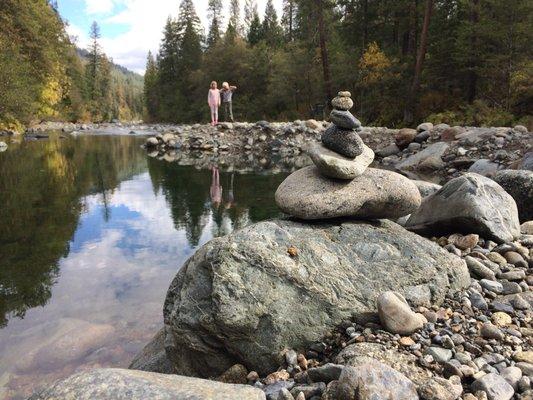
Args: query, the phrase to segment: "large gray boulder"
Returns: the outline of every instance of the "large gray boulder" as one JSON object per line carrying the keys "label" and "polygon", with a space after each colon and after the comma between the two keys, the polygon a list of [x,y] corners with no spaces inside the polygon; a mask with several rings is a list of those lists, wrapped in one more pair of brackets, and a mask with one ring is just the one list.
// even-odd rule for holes
{"label": "large gray boulder", "polygon": [[441,304],[447,291],[467,287],[470,281],[467,268],[461,259],[447,252],[432,242],[407,231],[395,223],[385,220],[368,223],[352,221],[337,221],[333,223],[303,223],[286,220],[273,220],[255,224],[224,237],[214,239],[198,250],[183,266],[169,288],[164,309],[167,353],[180,374],[200,376],[217,376],[236,363],[263,374],[276,370],[282,360],[282,349],[291,348],[302,351],[351,316],[363,322],[375,317],[377,296],[384,291],[393,290],[400,292],[414,305]]}
{"label": "large gray boulder", "polygon": [[388,218],[395,219],[411,213],[419,207],[421,200],[420,194],[417,188],[409,179],[391,171],[369,168],[361,175],[350,181],[332,180],[321,175],[315,166],[309,166],[295,172],[285,179],[278,188],[275,195],[275,199],[279,208],[286,213],[295,217],[309,220],[351,216],[356,218],[371,219]]}
{"label": "large gray boulder", "polygon": [[504,170],[496,173],[496,175],[492,178],[512,196],[516,203],[518,208],[519,218],[522,222],[533,220],[533,172],[525,170]]}
{"label": "large gray boulder", "polygon": [[54,384],[39,393],[34,394],[29,400],[48,400],[65,399],[88,400],[144,400],[148,399],[159,400],[204,400],[208,399],[227,400],[241,399],[246,400],[266,400],[264,392],[259,389],[246,385],[228,384],[195,378],[173,375],[168,375],[149,372],[107,368],[89,371],[76,374]]}
{"label": "large gray boulder", "polygon": [[461,232],[466,233],[476,233],[484,238],[493,240],[501,243],[511,241],[520,236],[520,227],[517,207],[515,201],[504,189],[491,179],[477,174],[469,173],[460,177],[450,180],[439,191],[423,199],[421,206],[408,219],[405,226],[410,230],[420,233],[435,235]]}

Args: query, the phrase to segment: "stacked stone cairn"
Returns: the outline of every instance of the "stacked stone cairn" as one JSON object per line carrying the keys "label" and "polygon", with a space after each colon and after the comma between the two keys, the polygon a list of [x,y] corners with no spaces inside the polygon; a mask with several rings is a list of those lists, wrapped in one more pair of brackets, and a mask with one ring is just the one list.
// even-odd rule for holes
{"label": "stacked stone cairn", "polygon": [[294,217],[311,220],[344,217],[354,217],[362,219],[400,218],[411,213],[420,206],[421,198],[417,187],[408,179],[397,173],[390,171],[368,168],[374,159],[374,152],[364,144],[358,133],[361,129],[361,122],[349,111],[353,106],[350,92],[342,91],[332,101],[333,110],[330,115],[332,123],[323,134],[320,143],[314,143],[308,147],[307,151],[314,165],[299,170],[290,175],[278,188],[276,194],[276,201],[281,210]]}

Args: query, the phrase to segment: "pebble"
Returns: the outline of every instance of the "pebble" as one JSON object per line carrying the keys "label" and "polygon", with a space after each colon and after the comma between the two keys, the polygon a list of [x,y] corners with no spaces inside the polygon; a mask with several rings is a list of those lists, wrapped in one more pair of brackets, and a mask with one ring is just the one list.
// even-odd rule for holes
{"label": "pebble", "polygon": [[513,322],[510,316],[504,312],[499,311],[501,312],[496,312],[492,315],[491,319],[494,324],[499,327],[504,327],[509,325]]}
{"label": "pebble", "polygon": [[264,383],[266,385],[270,385],[275,383],[279,381],[285,381],[289,379],[290,377],[289,373],[286,370],[282,369],[281,371],[277,371],[270,374],[265,378]]}
{"label": "pebble", "polygon": [[290,366],[296,366],[297,364],[297,353],[293,350],[289,350],[285,353],[285,357],[286,363]]}
{"label": "pebble", "polygon": [[500,329],[496,326],[489,322],[486,322],[481,326],[480,333],[483,338],[490,339],[502,340],[504,336],[504,335]]}
{"label": "pebble", "polygon": [[450,360],[451,359],[453,354],[451,350],[438,347],[427,347],[429,348],[425,351],[427,355],[431,355],[435,362],[440,363],[444,363]]}
{"label": "pebble", "polygon": [[485,289],[498,294],[503,292],[503,288],[502,284],[496,281],[485,279],[481,279],[479,283]]}
{"label": "pebble", "polygon": [[526,351],[520,351],[516,353],[513,355],[513,359],[517,362],[524,362],[528,363],[533,364],[533,350],[530,350]]}
{"label": "pebble", "polygon": [[510,367],[504,368],[500,373],[500,374],[513,388],[513,389],[517,390],[519,381],[522,377],[522,372],[519,368],[512,366]]}
{"label": "pebble", "polygon": [[418,394],[422,400],[455,400],[459,398],[463,391],[460,379],[456,376],[453,376],[448,379],[437,377],[432,378],[421,385],[418,389]]}
{"label": "pebble", "polygon": [[472,391],[482,391],[486,393],[488,400],[509,400],[513,397],[514,393],[514,389],[504,378],[497,374],[493,373],[489,373],[478,379],[471,385]]}

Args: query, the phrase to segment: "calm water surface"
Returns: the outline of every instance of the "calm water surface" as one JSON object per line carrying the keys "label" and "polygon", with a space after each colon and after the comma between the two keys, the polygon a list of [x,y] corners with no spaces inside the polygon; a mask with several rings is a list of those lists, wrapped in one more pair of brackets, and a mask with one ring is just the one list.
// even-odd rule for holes
{"label": "calm water surface", "polygon": [[10,144],[9,150],[0,154],[0,399],[24,399],[35,390],[74,372],[96,367],[126,367],[136,353],[143,347],[162,324],[162,305],[168,285],[184,261],[200,246],[215,236],[223,235],[250,223],[279,215],[273,200],[273,193],[286,174],[220,172],[220,186],[213,186],[213,172],[149,158],[141,148],[142,138],[131,136],[84,136],[62,139],[56,135],[48,140]]}

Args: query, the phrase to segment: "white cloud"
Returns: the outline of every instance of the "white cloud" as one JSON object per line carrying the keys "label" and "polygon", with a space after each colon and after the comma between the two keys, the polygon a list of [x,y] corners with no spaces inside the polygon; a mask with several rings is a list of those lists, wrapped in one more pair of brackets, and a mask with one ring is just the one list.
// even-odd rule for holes
{"label": "white cloud", "polygon": [[[158,51],[163,29],[168,16],[177,17],[180,0],[86,0],[87,12],[98,10],[103,13],[113,10],[113,3],[122,5],[120,12],[110,16],[99,22],[110,24],[120,24],[128,27],[127,31],[114,37],[106,37],[103,31],[101,42],[104,50],[109,57],[113,58],[114,62],[124,66],[139,73],[144,73],[147,53],[150,49],[154,54]],[[208,0],[194,0],[195,7],[205,29],[208,25],[206,12]],[[229,0],[224,0],[224,22],[226,23],[228,19]],[[262,14],[267,0],[258,0],[258,9]],[[280,19],[282,0],[274,0]],[[241,0],[241,8],[244,8],[244,0]]]}
{"label": "white cloud", "polygon": [[82,29],[74,25],[69,24],[66,29],[68,34],[71,39],[78,47],[82,48],[86,48],[89,42],[89,39],[87,33]]}
{"label": "white cloud", "polygon": [[86,13],[90,15],[95,14],[103,14],[107,13],[112,12],[114,7],[113,0],[85,0],[86,8]]}

